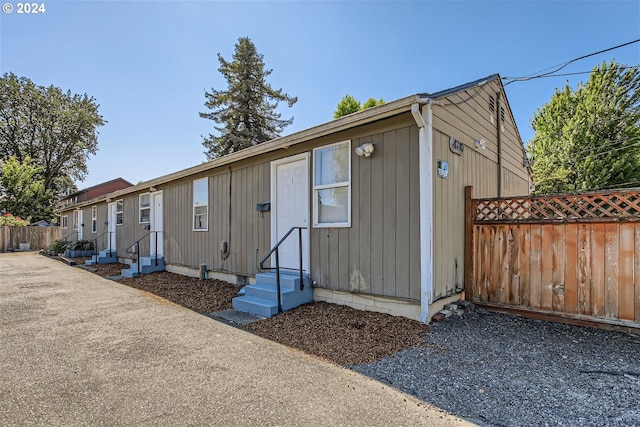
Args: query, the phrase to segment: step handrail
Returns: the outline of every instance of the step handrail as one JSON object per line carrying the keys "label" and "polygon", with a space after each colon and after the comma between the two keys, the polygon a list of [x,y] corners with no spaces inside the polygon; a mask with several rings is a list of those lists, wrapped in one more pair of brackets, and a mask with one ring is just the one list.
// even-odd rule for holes
{"label": "step handrail", "polygon": [[283,236],[259,262],[259,266],[261,270],[266,270],[264,264],[271,256],[275,252],[276,287],[278,307],[278,313],[282,312],[281,291],[280,268],[288,269],[284,267],[280,267],[279,260],[279,246],[291,235],[294,230],[298,229],[299,257],[300,290],[304,289],[303,265],[302,256],[302,230],[307,228],[303,227],[294,226]]}
{"label": "step handrail", "polygon": [[78,235],[78,231],[76,230],[61,238],[66,242],[67,242],[69,237],[75,234],[77,240]]}
{"label": "step handrail", "polygon": [[97,236],[94,240],[94,253],[97,257],[98,253],[98,247],[97,243],[98,239],[99,239],[105,235],[108,234],[108,245],[109,255],[110,259],[112,257],[111,238],[112,231],[106,231],[99,236]]}
{"label": "step handrail", "polygon": [[[125,249],[126,254],[127,253],[135,254],[138,273],[140,275],[140,265],[139,258],[140,258],[139,254],[140,252],[138,243],[144,239],[150,237],[151,233],[155,233],[155,266],[158,266],[158,253],[157,249],[158,243],[158,231],[147,231],[147,233],[133,243]],[[131,248],[134,248],[134,250],[130,251]]]}

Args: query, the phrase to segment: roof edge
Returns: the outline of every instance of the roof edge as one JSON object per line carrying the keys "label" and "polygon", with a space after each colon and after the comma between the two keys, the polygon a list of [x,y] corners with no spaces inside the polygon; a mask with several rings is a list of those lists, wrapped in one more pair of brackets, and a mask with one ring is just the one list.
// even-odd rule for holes
{"label": "roof edge", "polygon": [[[310,140],[397,115],[410,110],[412,104],[420,101],[420,95],[411,95],[400,99],[361,111],[285,136],[250,147],[182,170],[161,176],[84,202],[79,203],[69,207],[75,209],[91,205],[108,199],[112,199],[153,187],[243,160],[302,143]],[[55,212],[60,212],[73,209],[60,209]]]}

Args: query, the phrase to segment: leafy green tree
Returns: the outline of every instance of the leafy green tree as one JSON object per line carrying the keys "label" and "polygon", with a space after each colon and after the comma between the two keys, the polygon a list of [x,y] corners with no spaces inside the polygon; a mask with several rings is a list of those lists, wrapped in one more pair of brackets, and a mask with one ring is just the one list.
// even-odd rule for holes
{"label": "leafy green tree", "polygon": [[373,107],[384,104],[385,103],[383,99],[376,100],[373,98],[369,98],[363,105],[358,101],[351,95],[347,94],[341,99],[336,108],[336,110],[333,114],[333,118],[335,119],[360,111]]}
{"label": "leafy green tree", "polygon": [[0,227],[6,226],[13,227],[18,227],[27,226],[30,224],[28,220],[23,219],[18,216],[14,216],[7,212],[0,214]]}
{"label": "leafy green tree", "polygon": [[273,71],[265,69],[263,55],[258,54],[255,46],[248,37],[242,37],[236,44],[232,61],[227,61],[218,53],[219,70],[227,81],[227,89],[223,91],[213,89],[205,94],[207,101],[205,105],[212,112],[200,113],[200,117],[210,119],[218,125],[213,127],[219,132],[219,137],[212,134],[204,138],[203,144],[206,149],[205,154],[209,160],[255,145],[271,140],[279,136],[283,129],[293,122],[293,118],[286,120],[281,119],[281,114],[276,111],[279,102],[286,101],[290,108],[297,102],[297,98],[289,96],[280,89],[275,90],[265,80]]}
{"label": "leafy green tree", "polygon": [[39,177],[42,171],[41,167],[34,166],[30,157],[26,157],[21,163],[14,155],[2,164],[0,176],[0,210],[24,218],[29,218],[33,221],[43,220],[49,220],[53,219],[54,201],[53,193],[45,188],[43,179]]}
{"label": "leafy green tree", "polygon": [[640,73],[637,68],[628,68],[613,62],[594,67],[586,84],[579,84],[575,91],[567,85],[561,90],[557,89],[551,100],[536,112],[532,120],[532,125],[535,133],[527,148],[532,161],[532,170],[537,194],[580,192],[593,189],[630,187],[640,185]]}
{"label": "leafy green tree", "polygon": [[373,98],[369,98],[362,106],[362,110],[363,110],[377,106],[382,105],[385,103],[383,99],[382,98],[377,100],[376,100]]}
{"label": "leafy green tree", "polygon": [[90,155],[95,155],[98,149],[98,128],[106,123],[98,111],[98,106],[92,97],[65,92],[54,86],[45,87],[37,85],[27,78],[5,73],[0,80],[0,159],[5,161],[14,155],[22,163],[28,156],[39,169],[38,175],[43,178],[45,189],[53,191],[56,196],[61,196],[74,189],[73,180],[83,180],[87,174],[87,161]]}
{"label": "leafy green tree", "polygon": [[341,99],[336,108],[336,110],[333,114],[333,118],[336,119],[344,116],[350,114],[360,111],[362,107],[360,102],[356,100],[353,96],[347,94]]}

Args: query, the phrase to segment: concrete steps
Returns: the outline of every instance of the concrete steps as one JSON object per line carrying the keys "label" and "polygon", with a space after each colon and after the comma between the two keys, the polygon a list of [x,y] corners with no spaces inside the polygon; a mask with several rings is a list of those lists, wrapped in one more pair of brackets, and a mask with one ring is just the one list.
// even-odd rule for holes
{"label": "concrete steps", "polygon": [[86,260],[85,265],[107,264],[118,263],[118,258],[115,250],[109,251],[107,248],[106,250],[100,251],[97,255],[93,255],[91,260]]}
{"label": "concrete steps", "polygon": [[159,264],[155,265],[155,256],[148,256],[144,257],[140,257],[139,261],[140,263],[140,272],[138,272],[138,263],[131,263],[130,268],[121,270],[121,274],[123,277],[130,278],[138,276],[140,274],[148,274],[154,272],[161,271],[165,271],[165,265],[163,257],[158,257],[158,263]]}
{"label": "concrete steps", "polygon": [[[270,317],[278,313],[276,277],[275,271],[256,275],[256,284],[245,286],[240,292],[241,295],[233,299],[232,304],[234,309],[245,312],[265,317]],[[303,276],[304,284],[304,289],[300,291],[300,277],[298,273],[285,272],[281,272],[281,302],[283,311],[290,310],[300,305],[313,301],[313,290],[308,276]]]}

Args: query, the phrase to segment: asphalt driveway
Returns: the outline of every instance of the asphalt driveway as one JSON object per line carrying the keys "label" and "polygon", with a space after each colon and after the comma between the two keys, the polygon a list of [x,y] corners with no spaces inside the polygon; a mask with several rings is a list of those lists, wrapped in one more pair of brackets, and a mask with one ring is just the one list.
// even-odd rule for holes
{"label": "asphalt driveway", "polygon": [[149,294],[116,283],[36,254],[0,254],[0,425],[358,425],[399,425],[462,426],[471,424],[369,378],[213,320]]}

